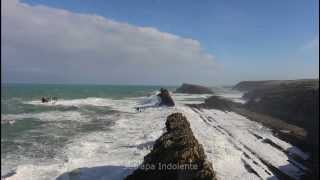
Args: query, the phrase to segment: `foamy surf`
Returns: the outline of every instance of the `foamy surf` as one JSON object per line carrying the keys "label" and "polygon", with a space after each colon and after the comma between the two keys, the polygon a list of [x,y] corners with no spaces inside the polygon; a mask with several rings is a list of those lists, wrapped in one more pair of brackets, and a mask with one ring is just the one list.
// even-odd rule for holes
{"label": "foamy surf", "polygon": [[[305,167],[290,156],[292,154],[306,160],[308,155],[288,143],[283,141],[272,135],[271,131],[260,124],[249,120],[235,113],[216,110],[197,110],[184,105],[190,103],[201,103],[201,100],[210,95],[200,95],[172,94],[176,101],[176,107],[170,108],[165,107],[147,108],[141,112],[136,112],[133,107],[157,103],[156,96],[131,98],[116,100],[101,98],[89,98],[73,100],[59,100],[62,106],[86,106],[109,107],[113,109],[124,110],[109,116],[115,122],[108,130],[92,132],[85,134],[81,133],[73,137],[61,149],[60,154],[53,160],[49,159],[41,164],[36,162],[28,162],[18,165],[13,174],[5,179],[57,179],[61,180],[74,178],[83,180],[98,179],[118,180],[129,174],[143,161],[143,157],[151,150],[153,142],[164,132],[166,117],[174,112],[182,112],[187,118],[196,137],[205,149],[208,159],[212,161],[213,167],[219,179],[278,179],[270,169],[270,166],[277,168],[283,173],[294,179],[298,179],[306,171]],[[40,113],[35,115],[27,114],[20,115],[44,119],[48,117]],[[51,117],[64,118],[70,112],[60,115],[56,112]],[[18,118],[13,116],[6,116],[8,120]],[[79,114],[73,112],[76,118]],[[34,105],[43,105],[35,103]]]}
{"label": "foamy surf", "polygon": [[61,179],[69,179],[69,174],[63,174],[70,171],[79,173],[79,179],[90,179],[94,178],[101,179],[120,179],[129,173],[140,164],[144,156],[149,152],[153,142],[163,133],[164,124],[167,116],[173,112],[177,111],[176,108],[168,108],[161,107],[146,109],[143,113],[131,114],[123,114],[117,117],[118,118],[114,126],[108,131],[91,133],[84,136],[75,137],[70,143],[66,145],[61,153],[63,153],[65,157],[60,163],[47,165],[36,166],[32,164],[20,165],[16,170],[15,174],[7,179],[43,179],[52,179],[56,178]]}
{"label": "foamy surf", "polygon": [[67,111],[63,112],[59,111],[47,111],[49,112],[34,113],[30,113],[14,114],[10,114],[2,115],[0,120],[5,122],[8,121],[15,121],[27,119],[31,118],[36,119],[43,121],[63,121],[67,120],[74,121],[85,121],[87,118],[79,112],[77,111]]}

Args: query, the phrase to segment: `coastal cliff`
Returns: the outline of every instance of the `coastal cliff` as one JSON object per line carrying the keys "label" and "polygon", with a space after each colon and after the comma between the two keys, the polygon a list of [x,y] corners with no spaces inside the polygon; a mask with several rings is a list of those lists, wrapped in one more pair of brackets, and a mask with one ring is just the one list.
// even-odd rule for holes
{"label": "coastal cliff", "polygon": [[246,81],[238,83],[234,88],[240,90],[244,89],[249,90],[242,97],[248,101],[243,107],[247,110],[255,113],[259,113],[280,119],[285,122],[304,128],[307,132],[307,139],[305,143],[311,146],[318,146],[319,126],[319,79],[306,79],[304,80],[294,80],[262,81]]}
{"label": "coastal cliff", "polygon": [[287,85],[292,87],[296,86],[297,87],[306,87],[306,88],[310,87],[319,86],[319,80],[315,79],[301,79],[297,80],[275,80],[255,81],[242,81],[235,85],[232,89],[235,90],[249,92],[257,89],[272,88],[273,88],[280,85]]}
{"label": "coastal cliff", "polygon": [[130,175],[125,178],[125,180],[200,180],[216,180],[215,173],[210,162],[206,160],[206,156],[202,146],[194,136],[189,123],[186,118],[180,113],[174,113],[167,117],[166,126],[166,132],[158,139],[156,141],[151,152],[145,156],[143,164]]}
{"label": "coastal cliff", "polygon": [[180,93],[195,94],[213,94],[213,92],[210,88],[203,86],[191,84],[183,83],[180,87],[176,89],[176,93]]}
{"label": "coastal cliff", "polygon": [[[247,91],[242,97],[248,101],[242,108],[240,112],[239,109],[233,109],[242,115],[253,117],[256,119],[268,119],[262,123],[271,125],[273,129],[280,129],[291,126],[296,128],[289,128],[291,133],[289,134],[279,133],[279,135],[296,145],[300,147],[311,154],[312,165],[313,173],[312,177],[319,177],[318,165],[319,151],[319,79],[305,79],[303,80],[294,80],[262,81],[246,81],[238,83],[233,89],[243,91]],[[298,128],[303,128],[307,135],[301,135],[302,130],[298,130]],[[289,123],[285,126],[280,124]],[[277,120],[269,120],[271,119],[279,119]],[[268,116],[271,118],[264,118]],[[294,135],[292,139],[291,135]]]}

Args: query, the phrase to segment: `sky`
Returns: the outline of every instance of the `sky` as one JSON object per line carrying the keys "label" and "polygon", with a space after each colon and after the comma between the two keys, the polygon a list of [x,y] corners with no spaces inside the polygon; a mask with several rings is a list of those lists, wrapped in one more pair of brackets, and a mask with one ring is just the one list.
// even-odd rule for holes
{"label": "sky", "polygon": [[317,0],[227,0],[203,0],[199,1],[189,0],[139,0],[135,1],[121,0],[22,0],[1,0],[1,49],[2,81],[9,83],[40,83],[113,84],[177,85],[185,82],[209,85],[231,85],[244,80],[290,79],[319,78],[319,31],[318,27],[319,13]]}

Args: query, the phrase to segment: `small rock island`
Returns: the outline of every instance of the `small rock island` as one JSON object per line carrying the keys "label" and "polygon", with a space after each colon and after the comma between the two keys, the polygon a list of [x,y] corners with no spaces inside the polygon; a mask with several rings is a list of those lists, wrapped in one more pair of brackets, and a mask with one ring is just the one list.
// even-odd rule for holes
{"label": "small rock island", "polygon": [[184,83],[178,88],[177,88],[175,92],[178,93],[195,94],[213,94],[213,91],[209,88],[204,86],[191,84],[185,83]]}

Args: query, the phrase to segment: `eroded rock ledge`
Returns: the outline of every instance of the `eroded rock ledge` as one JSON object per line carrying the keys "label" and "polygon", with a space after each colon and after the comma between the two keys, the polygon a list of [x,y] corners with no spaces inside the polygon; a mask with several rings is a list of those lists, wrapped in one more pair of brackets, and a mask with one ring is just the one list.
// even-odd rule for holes
{"label": "eroded rock ledge", "polygon": [[174,113],[167,117],[166,126],[167,131],[158,139],[156,141],[151,152],[145,156],[144,161],[141,166],[124,180],[196,180],[216,180],[215,174],[213,170],[212,165],[206,158],[202,145],[198,143],[197,139],[194,136],[189,123],[186,118],[180,113]]}

